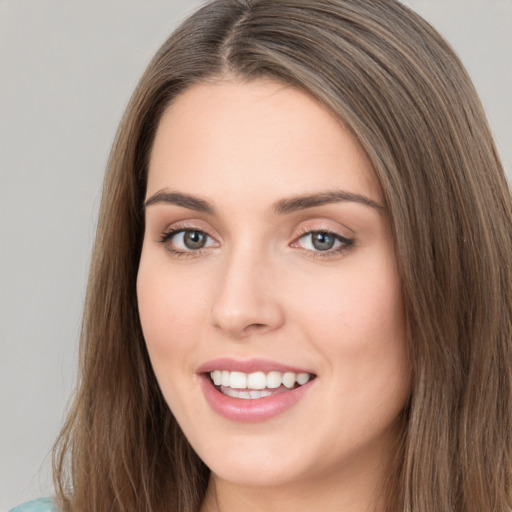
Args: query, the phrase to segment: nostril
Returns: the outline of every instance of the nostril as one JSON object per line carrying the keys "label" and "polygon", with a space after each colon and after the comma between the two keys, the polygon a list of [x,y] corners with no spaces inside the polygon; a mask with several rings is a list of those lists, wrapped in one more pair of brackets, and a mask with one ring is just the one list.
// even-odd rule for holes
{"label": "nostril", "polygon": [[244,330],[245,332],[249,332],[255,330],[261,330],[268,326],[262,323],[254,323],[245,327]]}

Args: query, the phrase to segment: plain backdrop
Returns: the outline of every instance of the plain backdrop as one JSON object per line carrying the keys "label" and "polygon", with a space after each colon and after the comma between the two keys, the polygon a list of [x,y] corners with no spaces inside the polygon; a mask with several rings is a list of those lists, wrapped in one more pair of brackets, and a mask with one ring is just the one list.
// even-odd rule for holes
{"label": "plain backdrop", "polygon": [[[0,0],[0,241],[0,512],[29,499],[52,494],[48,453],[60,427],[74,385],[78,334],[90,253],[104,168],[119,119],[132,91],[152,55],[179,21],[203,2],[196,0]],[[425,17],[450,41],[466,65],[485,106],[508,176],[512,175],[512,0],[407,0],[408,4]]]}

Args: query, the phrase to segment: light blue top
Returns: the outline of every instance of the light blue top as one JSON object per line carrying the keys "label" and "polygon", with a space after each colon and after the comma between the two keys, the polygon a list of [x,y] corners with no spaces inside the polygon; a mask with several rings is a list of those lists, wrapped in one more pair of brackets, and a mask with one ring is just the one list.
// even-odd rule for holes
{"label": "light blue top", "polygon": [[42,498],[35,500],[31,501],[18,506],[10,510],[9,512],[57,512],[56,504],[54,500],[50,498]]}

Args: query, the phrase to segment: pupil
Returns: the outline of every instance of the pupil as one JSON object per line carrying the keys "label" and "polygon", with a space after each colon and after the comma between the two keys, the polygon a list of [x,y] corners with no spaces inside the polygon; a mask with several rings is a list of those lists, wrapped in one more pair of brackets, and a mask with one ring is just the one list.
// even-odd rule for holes
{"label": "pupil", "polygon": [[188,249],[200,249],[204,246],[206,241],[206,237],[204,233],[197,231],[186,231],[184,238],[184,243]]}
{"label": "pupil", "polygon": [[322,251],[328,250],[332,248],[335,242],[335,237],[329,233],[321,232],[317,232],[312,234],[312,242],[315,249]]}

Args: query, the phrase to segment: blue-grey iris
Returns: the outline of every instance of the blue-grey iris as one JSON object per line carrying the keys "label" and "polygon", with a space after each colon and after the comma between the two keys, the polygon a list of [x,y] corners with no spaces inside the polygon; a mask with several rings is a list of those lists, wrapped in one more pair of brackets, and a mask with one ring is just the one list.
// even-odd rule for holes
{"label": "blue-grey iris", "polygon": [[312,244],[314,248],[320,251],[324,251],[332,249],[334,245],[336,240],[335,236],[329,233],[323,232],[315,232],[311,234],[312,240]]}

